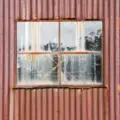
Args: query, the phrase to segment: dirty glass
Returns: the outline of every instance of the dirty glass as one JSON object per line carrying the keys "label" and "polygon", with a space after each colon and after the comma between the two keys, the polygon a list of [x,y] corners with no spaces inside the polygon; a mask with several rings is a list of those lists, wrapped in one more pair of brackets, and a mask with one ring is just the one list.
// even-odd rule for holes
{"label": "dirty glass", "polygon": [[48,52],[53,51],[54,52],[58,51],[58,22],[41,22],[40,25],[40,51],[50,51]]}
{"label": "dirty glass", "polygon": [[101,55],[99,54],[82,54],[78,55],[72,54],[74,55],[62,55],[62,64],[61,62],[62,69],[61,74],[63,81],[63,83],[83,83],[100,82],[102,81],[101,74]]}
{"label": "dirty glass", "polygon": [[60,25],[60,29],[61,27],[60,31],[60,35],[61,47],[61,51],[75,51],[76,49],[76,41],[75,43],[76,39],[76,36],[77,38],[76,33],[76,22],[61,22]]}
{"label": "dirty glass", "polygon": [[64,84],[87,84],[102,83],[103,80],[102,75],[102,59],[103,61],[102,54],[102,22],[100,21],[57,21],[59,22],[53,21],[43,21],[39,22],[17,22],[17,80],[19,84],[27,84],[31,83],[38,84],[55,84],[59,85]]}
{"label": "dirty glass", "polygon": [[27,54],[23,55],[18,55],[17,58],[17,78],[18,82],[24,84],[22,83],[26,83],[28,84],[33,82],[34,83],[39,83],[50,84],[57,83],[58,75],[58,65],[57,67],[58,61],[58,56],[56,55],[49,55],[51,54],[43,55],[32,55]]}
{"label": "dirty glass", "polygon": [[84,33],[85,45],[85,49],[89,51],[101,51],[102,47],[101,45],[102,43],[102,22],[98,21],[86,21],[88,22],[84,22]]}
{"label": "dirty glass", "polygon": [[51,52],[52,51],[58,51],[58,23],[56,22],[18,22],[17,25],[17,47],[18,45],[17,50],[19,52],[40,52],[40,51],[42,52],[47,51]]}

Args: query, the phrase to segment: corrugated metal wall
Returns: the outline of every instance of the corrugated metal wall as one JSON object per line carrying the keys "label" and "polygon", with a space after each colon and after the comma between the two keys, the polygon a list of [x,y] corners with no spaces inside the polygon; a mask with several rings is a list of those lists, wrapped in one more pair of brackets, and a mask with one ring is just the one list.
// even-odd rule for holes
{"label": "corrugated metal wall", "polygon": [[[120,0],[0,0],[0,120],[9,120],[9,116],[13,120],[119,120],[119,116],[120,100],[118,92],[118,84],[120,83],[119,70],[119,54],[120,24]],[[16,20],[32,20],[35,19],[78,19],[82,20],[89,19],[98,19],[103,21],[103,39],[104,65],[104,83],[108,88],[91,88],[87,89],[59,88],[41,88],[33,89],[31,88],[27,89],[23,88],[19,89],[14,89],[15,70],[16,50]]]}

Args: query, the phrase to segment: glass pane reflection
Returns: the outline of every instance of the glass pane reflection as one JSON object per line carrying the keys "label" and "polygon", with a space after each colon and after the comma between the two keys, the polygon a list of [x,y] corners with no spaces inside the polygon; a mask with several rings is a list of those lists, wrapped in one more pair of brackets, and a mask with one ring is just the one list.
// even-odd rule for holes
{"label": "glass pane reflection", "polygon": [[101,45],[102,39],[101,41],[102,37],[102,22],[98,21],[88,21],[86,22],[85,22],[84,26],[85,30],[84,28],[85,32],[85,39],[84,37],[85,41],[85,49],[91,51],[100,51],[101,49]]}
{"label": "glass pane reflection", "polygon": [[18,22],[17,25],[17,51],[20,52],[29,52],[33,51],[31,52],[42,51],[40,52],[47,51],[58,51],[58,22]]}
{"label": "glass pane reflection", "polygon": [[60,28],[61,33],[60,36],[61,34],[60,38],[61,37],[60,41],[61,39],[61,51],[75,51],[76,49],[76,41],[75,43],[76,39],[76,22],[61,22],[60,24],[61,26],[61,30]]}
{"label": "glass pane reflection", "polygon": [[44,84],[51,83],[57,83],[58,75],[58,70],[57,66],[58,62],[58,56],[56,55],[50,55],[46,54],[48,55],[18,55],[17,58],[17,78],[18,82],[22,82],[22,83],[26,82],[28,83],[33,81],[35,84],[35,82],[39,82],[41,83],[43,82]]}
{"label": "glass pane reflection", "polygon": [[62,82],[73,82],[78,83],[76,82],[84,83],[91,82],[89,83],[94,82],[102,82],[101,73],[101,55],[99,54],[82,54],[80,55],[63,55],[62,58],[62,73],[61,71],[62,78],[64,81]]}

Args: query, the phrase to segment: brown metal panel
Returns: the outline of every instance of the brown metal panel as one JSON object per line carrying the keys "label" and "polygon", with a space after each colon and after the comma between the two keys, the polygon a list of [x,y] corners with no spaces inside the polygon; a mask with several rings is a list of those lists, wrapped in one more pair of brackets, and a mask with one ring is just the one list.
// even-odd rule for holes
{"label": "brown metal panel", "polygon": [[88,89],[87,92],[87,111],[88,117],[87,115],[87,120],[92,120],[93,119],[92,116],[93,103],[92,100],[92,89]]}
{"label": "brown metal panel", "polygon": [[98,89],[97,88],[93,88],[93,120],[97,120],[98,118],[98,108],[99,110],[98,105]]}
{"label": "brown metal panel", "polygon": [[48,90],[44,89],[42,91],[42,112],[43,110],[42,115],[42,120],[47,120],[48,116],[47,115],[48,111],[46,110],[48,110],[47,101],[47,91]]}
{"label": "brown metal panel", "polygon": [[81,19],[81,2],[80,1],[82,0],[76,0],[76,19]]}
{"label": "brown metal panel", "polygon": [[42,120],[42,116],[41,118],[42,114],[42,108],[41,110],[42,106],[42,96],[41,98],[42,94],[42,90],[41,89],[37,89],[37,101],[36,104],[37,104],[36,108],[37,106],[36,110],[37,114],[36,112],[37,116],[37,120]]}
{"label": "brown metal panel", "polygon": [[57,88],[53,89],[53,104],[54,102],[53,108],[54,116],[53,120],[59,120],[59,117],[58,119],[59,116],[58,117],[59,114],[59,110],[58,103],[59,105],[58,100],[58,93],[59,93]]}
{"label": "brown metal panel", "polygon": [[86,114],[87,108],[87,90],[86,89],[82,89],[82,106],[81,104],[82,112],[82,120],[87,120],[87,115],[89,114]]}
{"label": "brown metal panel", "polygon": [[26,105],[25,96],[25,90],[23,89],[20,90],[20,96],[19,94],[20,98],[20,104],[19,102],[20,106],[20,120],[25,120],[25,103]]}
{"label": "brown metal panel", "polygon": [[65,101],[63,102],[65,102],[64,106],[65,104],[65,112],[64,110],[65,114],[64,112],[65,116],[65,120],[70,120],[70,111],[69,113],[70,109],[70,102],[69,89],[65,89],[64,91],[65,97],[64,95],[65,99],[64,97]]}
{"label": "brown metal panel", "polygon": [[15,32],[16,34],[15,30],[16,32],[15,21],[14,23],[15,17],[15,0],[11,0],[10,3],[10,12],[11,10],[10,15],[10,64],[9,62],[10,66],[10,79],[11,83],[10,81],[10,87],[12,91],[12,86],[14,85],[15,73],[16,73],[15,70],[16,66],[14,66],[15,64],[15,45],[16,47],[15,42],[16,44],[15,40],[16,42],[15,36],[16,38]]}
{"label": "brown metal panel", "polygon": [[[15,23],[16,25],[15,19],[20,19],[24,20],[36,19],[36,15],[40,19],[53,19],[51,18],[57,19],[60,17],[63,19],[69,18],[68,19],[76,18],[75,19],[83,19],[103,19],[103,55],[104,63],[103,62],[104,70],[104,84],[108,87],[107,89],[103,88],[95,88],[92,93],[91,89],[83,90],[82,93],[79,93],[80,89],[76,90],[77,89],[71,89],[70,91],[64,87],[64,90],[59,88],[47,89],[36,89],[37,95],[38,96],[34,97],[34,90],[25,89],[25,91],[21,89],[15,90],[14,98],[15,102],[14,101],[15,106],[14,120],[24,119],[28,120],[32,119],[31,114],[35,120],[35,113],[38,120],[42,118],[46,120],[50,118],[52,120],[62,119],[62,118],[67,120],[71,119],[81,119],[81,115],[83,119],[94,120],[98,119],[103,120],[119,120],[119,99],[117,89],[119,81],[119,16],[119,12],[120,8],[119,4],[119,0],[68,0],[60,1],[62,0],[9,0],[4,0],[5,4],[1,3],[0,12],[0,67],[1,65],[0,74],[0,97],[3,99],[0,99],[0,113],[3,112],[3,114],[0,114],[0,120],[9,120],[9,102],[10,85],[9,81],[15,80],[15,70],[14,66],[16,57],[15,53],[16,45],[16,30]],[[107,108],[108,110],[108,96],[110,101],[109,107],[109,113],[110,117],[109,119]],[[24,114],[23,103],[26,102],[25,106],[26,108]],[[25,98],[24,97],[23,92],[27,92]],[[81,96],[82,98],[82,104],[81,104]],[[108,89],[110,90],[108,95]],[[80,112],[83,114],[77,114]],[[4,6],[4,11],[2,10]],[[13,15],[15,11],[15,16]],[[4,1],[2,0],[0,2]],[[36,101],[36,103],[33,102]]]}
{"label": "brown metal panel", "polygon": [[5,45],[4,52],[4,74],[3,72],[4,76],[4,118],[2,119],[6,120],[9,119],[9,99],[10,101],[9,96],[9,69],[10,71],[9,66],[9,59],[10,61],[9,57],[10,59],[9,52],[9,41],[10,33],[9,35],[10,30],[10,26],[8,25],[10,25],[9,21],[9,17],[10,13],[8,12],[10,12],[9,1],[7,0],[5,0],[4,7],[4,13],[5,11],[4,15],[5,13],[4,18],[5,16],[4,20],[5,18],[4,27],[4,41]]}
{"label": "brown metal panel", "polygon": [[30,120],[31,118],[30,114],[31,116],[31,95],[30,90],[26,90],[26,96],[25,101],[26,99],[26,106],[25,104],[26,108],[26,113],[25,111],[26,115],[26,120]]}
{"label": "brown metal panel", "polygon": [[54,0],[54,19],[58,19],[59,17],[59,0]]}
{"label": "brown metal panel", "polygon": [[87,12],[87,19],[91,19],[92,17],[92,0],[87,0],[87,9],[88,7]]}
{"label": "brown metal panel", "polygon": [[69,8],[70,4],[70,0],[63,0],[65,1],[64,5],[65,3],[65,18],[70,18],[70,6]]}
{"label": "brown metal panel", "polygon": [[76,104],[75,108],[76,116],[76,120],[81,120],[81,111],[82,113],[81,108],[81,91],[82,90],[78,89],[76,91],[76,97],[75,95],[76,99]]}
{"label": "brown metal panel", "polygon": [[[98,2],[99,8],[98,9],[99,13],[98,14],[98,18],[101,19],[103,18],[103,0],[99,0]],[[107,5],[106,7],[108,7]],[[107,9],[106,10],[107,12]]]}
{"label": "brown metal panel", "polygon": [[0,67],[1,65],[0,70],[0,120],[3,120],[3,103],[4,105],[3,101],[4,103],[3,96],[3,91],[4,93],[3,88],[3,69],[4,71],[3,64],[3,60],[4,62],[3,57],[3,26],[4,28],[3,23],[4,25],[3,21],[4,23],[3,15],[4,17],[3,12],[3,0],[0,0]]}
{"label": "brown metal panel", "polygon": [[[15,15],[15,19],[20,19],[21,15],[20,17],[20,0],[16,0],[14,1],[15,5],[15,11],[14,9]],[[12,4],[12,6],[13,6],[13,5]]]}
{"label": "brown metal panel", "polygon": [[36,120],[36,116],[37,118],[36,113],[36,90],[34,89],[32,90],[31,91],[31,120]]}
{"label": "brown metal panel", "polygon": [[104,112],[103,108],[104,110],[104,105],[103,101],[104,99],[103,92],[104,92],[102,88],[99,89],[98,98],[98,104],[99,108],[98,106],[99,110],[98,108],[99,114],[98,116],[99,120],[104,120]]}
{"label": "brown metal panel", "polygon": [[60,0],[59,2],[59,6],[60,16],[61,20],[62,18],[66,18],[64,16],[64,13],[65,9],[64,11],[65,7],[64,0]]}
{"label": "brown metal panel", "polygon": [[120,110],[119,106],[118,105],[120,104],[118,92],[119,79],[120,79],[119,75],[120,73],[120,56],[119,58],[120,54],[120,44],[119,40],[120,42],[120,37],[119,33],[120,29],[120,21],[119,16],[120,12],[119,7],[120,9],[120,1],[118,0],[116,0],[115,3],[115,8],[114,6],[115,10],[115,81],[116,79],[115,84],[115,110],[116,110],[115,114],[116,118],[114,119],[119,120],[120,116],[119,114]]}
{"label": "brown metal panel", "polygon": [[9,109],[9,115],[10,113],[9,117],[11,117],[8,119],[13,119],[14,117],[14,107],[13,109],[14,103],[14,93],[12,89],[12,87],[14,84],[15,76],[15,72],[16,74],[14,67],[15,69],[15,61],[14,63],[15,59],[15,46],[14,48],[15,44],[15,21],[14,23],[15,17],[15,1],[14,0],[10,0],[10,36],[9,41],[10,39],[10,45],[9,43],[10,47],[10,62],[9,60],[10,68],[10,72],[9,70],[10,74],[10,78],[9,76],[10,81],[9,85],[10,89],[9,88],[10,93],[8,94],[10,94]]}
{"label": "brown metal panel", "polygon": [[42,0],[37,0],[37,7],[36,5],[37,9],[37,18],[40,19],[42,18]]}
{"label": "brown metal panel", "polygon": [[[14,93],[14,120],[20,120],[20,95],[19,90],[15,90]],[[6,120],[8,120],[7,118]],[[5,119],[4,118],[4,120],[5,120]],[[29,118],[29,120],[30,120],[30,119]]]}
{"label": "brown metal panel", "polygon": [[[109,95],[108,94],[108,89],[103,89],[103,95],[104,99],[103,97],[104,105],[104,111],[103,109],[104,113],[104,118],[105,120],[109,120],[108,113],[108,105],[109,107],[108,101],[109,97],[108,99]],[[114,111],[113,115],[115,113]],[[115,118],[114,118],[115,120],[117,119]]]}
{"label": "brown metal panel", "polygon": [[102,45],[104,45],[103,48],[103,67],[104,65],[103,74],[103,80],[104,84],[108,86],[109,74],[109,43],[110,45],[109,36],[109,18],[108,14],[109,16],[108,11],[109,11],[108,8],[109,4],[108,3],[109,0],[107,0],[104,5],[104,10],[105,8],[104,14],[105,20],[103,22],[103,35],[102,39],[103,37]]}
{"label": "brown metal panel", "polygon": [[109,86],[110,90],[110,120],[114,120],[115,118],[115,102],[114,97],[115,99],[114,93],[115,95],[114,91],[115,93],[115,87],[114,86],[115,82],[114,77],[115,73],[114,64],[115,63],[114,58],[114,52],[115,54],[114,47],[114,42],[115,44],[114,39],[114,1],[112,0],[110,0],[109,15],[110,19],[109,23],[110,21],[109,27],[110,25],[109,31],[110,29],[109,34],[109,53],[110,51],[109,57],[110,65],[109,63],[110,69],[109,67],[110,73],[109,71],[110,79],[110,88]]}
{"label": "brown metal panel", "polygon": [[53,10],[54,12],[54,0],[48,0],[48,17],[49,19],[53,19],[53,14],[54,16],[53,12],[54,14]]}
{"label": "brown metal panel", "polygon": [[93,19],[97,19],[98,12],[98,8],[97,5],[98,7],[97,3],[98,5],[98,0],[93,0]]}
{"label": "brown metal panel", "polygon": [[88,19],[87,18],[87,0],[83,0],[85,1],[82,0],[82,9],[83,9],[82,12],[82,20]]}
{"label": "brown metal panel", "polygon": [[75,115],[75,90],[74,89],[70,89],[70,120],[74,120],[76,116]]}
{"label": "brown metal panel", "polygon": [[64,120],[64,115],[65,111],[64,110],[64,89],[59,89],[59,120]]}
{"label": "brown metal panel", "polygon": [[31,2],[32,6],[31,8],[32,10],[32,19],[37,19],[37,1],[36,0],[32,0],[32,4]]}
{"label": "brown metal panel", "polygon": [[42,6],[43,4],[42,11],[42,19],[47,19],[48,17],[48,4],[47,0],[42,0]]}
{"label": "brown metal panel", "polygon": [[71,18],[75,18],[76,16],[76,11],[75,7],[76,3],[76,0],[69,0],[71,1],[70,4],[70,16]]}
{"label": "brown metal panel", "polygon": [[31,9],[30,11],[31,7],[31,5],[30,7],[31,3],[30,0],[26,0],[26,20],[30,20],[31,14]]}
{"label": "brown metal panel", "polygon": [[53,120],[53,113],[54,115],[53,108],[53,103],[54,105],[53,100],[53,91],[50,87],[50,89],[48,89],[48,118],[49,120]]}
{"label": "brown metal panel", "polygon": [[20,0],[20,11],[21,19],[24,20],[25,20],[26,8],[25,3],[26,5],[25,1],[26,3],[26,0]]}

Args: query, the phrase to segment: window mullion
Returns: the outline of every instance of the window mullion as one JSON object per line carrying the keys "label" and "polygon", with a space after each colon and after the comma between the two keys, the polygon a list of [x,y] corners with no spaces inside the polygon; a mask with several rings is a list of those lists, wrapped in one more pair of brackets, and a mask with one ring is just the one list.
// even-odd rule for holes
{"label": "window mullion", "polygon": [[59,29],[58,32],[58,38],[59,36],[58,41],[58,60],[59,58],[58,65],[58,82],[60,86],[61,84],[61,56],[60,43],[60,22],[59,20],[58,29]]}

